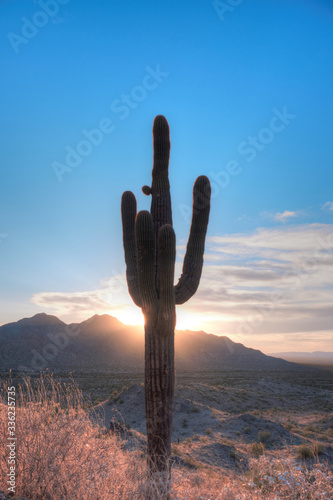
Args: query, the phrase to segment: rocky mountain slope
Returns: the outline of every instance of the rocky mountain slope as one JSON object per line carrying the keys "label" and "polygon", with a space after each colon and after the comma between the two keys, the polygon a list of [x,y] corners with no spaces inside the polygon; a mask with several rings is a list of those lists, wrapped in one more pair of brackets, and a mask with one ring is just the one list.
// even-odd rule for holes
{"label": "rocky mountain slope", "polygon": [[[34,372],[47,369],[54,372],[101,371],[133,372],[143,370],[144,346],[144,335],[142,327],[126,326],[115,318],[108,315],[96,315],[81,323],[66,324],[54,316],[42,313],[0,327],[0,372],[11,370]],[[231,341],[228,337],[209,334],[202,331],[197,332],[187,331],[176,331],[176,367],[177,371],[252,370],[289,370],[300,369],[299,366],[281,359],[265,355],[261,351],[245,347],[244,345]]]}

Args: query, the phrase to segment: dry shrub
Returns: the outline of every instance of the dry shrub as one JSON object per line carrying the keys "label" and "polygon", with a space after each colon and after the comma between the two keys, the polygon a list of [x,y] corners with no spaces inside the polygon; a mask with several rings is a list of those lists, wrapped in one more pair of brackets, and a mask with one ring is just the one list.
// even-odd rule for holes
{"label": "dry shrub", "polygon": [[[99,426],[91,422],[83,408],[83,400],[81,394],[74,384],[66,387],[55,381],[50,376],[40,378],[33,389],[30,379],[25,379],[24,385],[16,388],[17,397],[16,410],[16,435],[17,439],[16,458],[16,493],[29,499],[39,500],[46,499],[86,499],[129,498],[128,493],[129,482],[126,478],[135,466],[137,483],[140,478],[140,463],[135,452],[124,454],[115,435],[102,434]],[[8,468],[7,412],[2,410],[0,438],[1,444],[0,469],[2,490],[7,490],[6,479]],[[2,403],[5,404],[7,398],[5,382],[2,392]]]}

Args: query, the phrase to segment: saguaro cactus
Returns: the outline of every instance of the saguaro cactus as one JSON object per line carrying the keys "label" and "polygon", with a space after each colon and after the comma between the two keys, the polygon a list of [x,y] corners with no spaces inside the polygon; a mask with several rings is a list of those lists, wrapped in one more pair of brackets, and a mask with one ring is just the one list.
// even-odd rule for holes
{"label": "saguaro cactus", "polygon": [[191,228],[181,275],[178,284],[174,286],[175,246],[175,235],[172,225],[172,216],[170,190],[168,172],[170,149],[169,127],[166,118],[160,115],[155,118],[153,126],[153,144],[154,154],[151,187],[145,185],[142,189],[145,194],[152,196],[151,211],[141,211],[137,214],[136,198],[130,190],[123,193],[121,206],[126,273],[129,292],[135,304],[141,308],[145,319],[145,393],[147,436],[148,446],[147,453],[149,471],[169,477],[170,471],[171,437],[172,428],[175,373],[174,362],[174,332],[176,320],[175,305],[185,303],[197,290],[202,272],[204,245],[210,210],[210,184],[207,177],[201,176],[196,179],[193,190],[193,210]]}

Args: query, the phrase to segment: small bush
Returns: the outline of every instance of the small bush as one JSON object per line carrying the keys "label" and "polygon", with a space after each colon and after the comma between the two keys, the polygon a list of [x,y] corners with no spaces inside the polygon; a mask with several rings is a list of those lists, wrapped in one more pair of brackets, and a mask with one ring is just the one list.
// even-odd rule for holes
{"label": "small bush", "polygon": [[207,428],[205,431],[205,432],[207,435],[211,435],[212,433],[212,429],[211,428]]}
{"label": "small bush", "polygon": [[254,456],[258,458],[260,456],[264,453],[265,447],[262,443],[256,443],[256,442],[251,445],[251,452]]}
{"label": "small bush", "polygon": [[297,450],[297,457],[301,459],[307,459],[315,457],[323,453],[325,447],[321,444],[315,443],[316,444],[308,445],[304,444],[299,446]]}
{"label": "small bush", "polygon": [[314,456],[313,451],[308,445],[302,444],[304,445],[300,445],[297,450],[297,457],[302,459],[306,459],[311,458]]}
{"label": "small bush", "polygon": [[271,440],[271,433],[268,431],[259,431],[258,434],[258,441],[263,444],[265,445],[268,444]]}
{"label": "small bush", "polygon": [[315,443],[313,447],[314,455],[317,456],[323,454],[324,450],[324,446],[322,444],[316,443]]}

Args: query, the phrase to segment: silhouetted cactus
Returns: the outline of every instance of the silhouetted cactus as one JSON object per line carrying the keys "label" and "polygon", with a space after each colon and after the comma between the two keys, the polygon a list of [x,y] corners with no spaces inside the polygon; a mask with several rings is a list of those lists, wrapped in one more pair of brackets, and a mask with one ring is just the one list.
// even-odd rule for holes
{"label": "silhouetted cactus", "polygon": [[133,193],[129,191],[124,192],[121,205],[126,273],[129,292],[135,304],[142,308],[145,320],[145,388],[148,454],[148,465],[151,472],[166,473],[169,478],[169,461],[171,450],[171,438],[173,414],[174,384],[174,332],[176,319],[175,305],[185,303],[197,290],[202,272],[204,245],[210,210],[210,184],[208,178],[204,176],[197,177],[193,190],[193,212],[190,233],[182,273],[177,285],[174,287],[175,246],[175,235],[172,226],[172,216],[170,190],[168,172],[170,148],[169,127],[166,118],[158,115],[153,122],[153,144],[154,152],[152,176],[152,185],[142,187],[144,194],[152,196],[151,211],[141,211],[137,214],[136,199]]}

